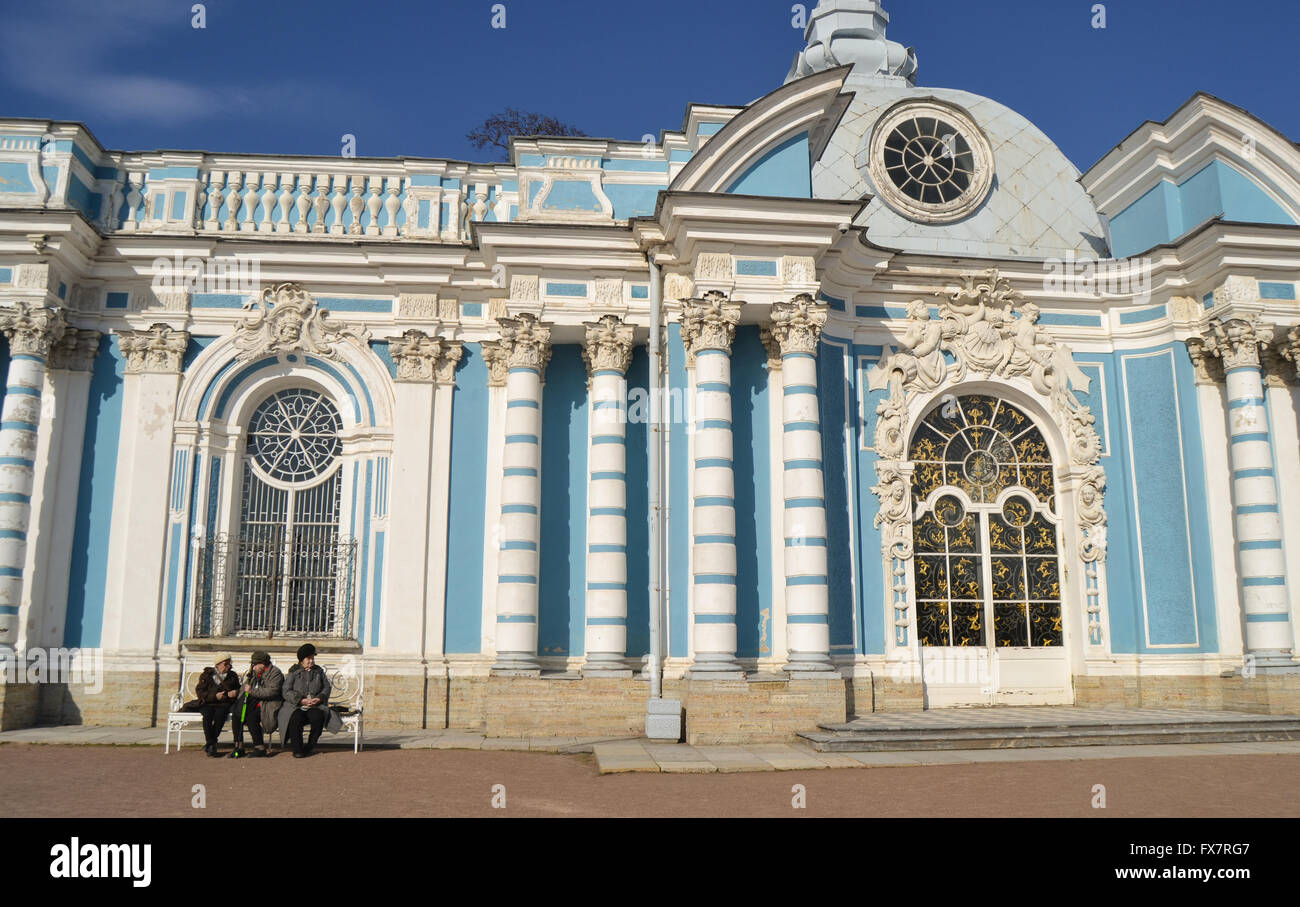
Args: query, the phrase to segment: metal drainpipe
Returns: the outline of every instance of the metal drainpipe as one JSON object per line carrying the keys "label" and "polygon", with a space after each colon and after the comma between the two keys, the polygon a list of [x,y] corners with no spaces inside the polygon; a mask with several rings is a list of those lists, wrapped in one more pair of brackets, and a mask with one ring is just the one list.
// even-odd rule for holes
{"label": "metal drainpipe", "polygon": [[663,289],[662,274],[651,249],[647,255],[650,277],[650,421],[648,462],[650,478],[649,494],[651,574],[650,603],[650,692],[646,715],[646,737],[655,740],[676,742],[682,738],[683,714],[681,700],[663,699],[662,681],[664,602],[667,583],[666,543],[669,514],[665,493],[665,433],[663,421],[664,388],[663,347]]}
{"label": "metal drainpipe", "polygon": [[662,361],[663,338],[662,323],[663,299],[662,274],[652,251],[648,254],[650,281],[650,332],[649,369],[650,419],[648,465],[650,487],[648,497],[650,514],[649,541],[651,564],[651,583],[649,609],[650,639],[650,699],[655,700],[662,698],[662,623],[664,588],[664,537],[662,390],[663,386]]}

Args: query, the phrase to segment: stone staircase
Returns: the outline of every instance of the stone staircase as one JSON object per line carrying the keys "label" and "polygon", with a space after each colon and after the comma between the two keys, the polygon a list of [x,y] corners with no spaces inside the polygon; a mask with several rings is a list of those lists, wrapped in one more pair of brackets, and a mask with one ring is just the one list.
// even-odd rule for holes
{"label": "stone staircase", "polygon": [[1087,709],[1072,707],[996,707],[871,714],[842,724],[821,725],[817,731],[799,733],[800,742],[815,751],[830,753],[995,749],[1077,746],[1300,741],[1300,715],[1266,715],[1236,712],[1181,709]]}

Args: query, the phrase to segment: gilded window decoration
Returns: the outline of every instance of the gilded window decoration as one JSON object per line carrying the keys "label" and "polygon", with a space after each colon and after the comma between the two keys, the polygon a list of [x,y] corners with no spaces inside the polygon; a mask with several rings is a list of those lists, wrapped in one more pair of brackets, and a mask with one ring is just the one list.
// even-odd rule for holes
{"label": "gilded window decoration", "polygon": [[914,464],[912,498],[917,513],[913,525],[915,551],[914,582],[918,633],[924,646],[984,646],[1038,648],[1063,645],[1058,532],[1053,516],[1055,492],[1051,456],[1041,432],[1025,414],[1009,402],[974,393],[957,398],[949,397],[922,420],[909,449]]}

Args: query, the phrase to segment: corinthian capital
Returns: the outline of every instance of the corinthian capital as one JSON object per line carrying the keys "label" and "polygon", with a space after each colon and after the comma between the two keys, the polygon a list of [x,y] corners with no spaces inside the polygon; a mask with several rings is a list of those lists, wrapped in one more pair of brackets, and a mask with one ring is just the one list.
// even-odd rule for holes
{"label": "corinthian capital", "polygon": [[710,291],[701,299],[683,300],[681,317],[682,337],[688,358],[693,362],[694,356],[702,350],[719,350],[729,352],[734,340],[736,327],[740,319],[740,304],[729,301],[722,292]]}
{"label": "corinthian capital", "polygon": [[66,323],[61,310],[32,305],[20,299],[12,309],[0,310],[0,330],[8,340],[11,354],[25,354],[47,358],[54,343],[61,339],[66,329]]}
{"label": "corinthian capital", "polygon": [[1200,385],[1216,385],[1224,382],[1223,364],[1213,351],[1209,343],[1202,337],[1194,337],[1187,339],[1186,344],[1195,372],[1195,384]]}
{"label": "corinthian capital", "polygon": [[634,328],[614,315],[606,315],[596,322],[583,324],[586,329],[586,340],[583,350],[583,355],[588,367],[589,375],[598,371],[615,370],[621,373],[625,373],[632,359]]}
{"label": "corinthian capital", "polygon": [[59,341],[52,346],[49,359],[49,368],[73,371],[92,371],[95,358],[97,354],[101,335],[99,331],[68,327]]}
{"label": "corinthian capital", "polygon": [[552,354],[550,326],[540,323],[534,314],[525,313],[516,318],[498,318],[501,335],[501,346],[505,350],[507,368],[532,368],[543,374]]}
{"label": "corinthian capital", "polygon": [[1284,362],[1294,367],[1295,373],[1287,383],[1295,383],[1295,379],[1300,378],[1300,326],[1295,326],[1286,331],[1277,346],[1277,350]]}
{"label": "corinthian capital", "polygon": [[187,331],[173,329],[169,325],[158,323],[143,331],[125,331],[118,334],[119,347],[126,359],[126,374],[154,373],[159,374],[177,374],[181,371],[183,358],[191,336]]}
{"label": "corinthian capital", "polygon": [[1205,349],[1222,359],[1225,370],[1246,367],[1259,368],[1261,363],[1260,347],[1271,344],[1274,336],[1274,327],[1262,321],[1259,316],[1254,314],[1244,317],[1212,320],[1204,337]]}
{"label": "corinthian capital", "polygon": [[406,382],[436,382],[442,384],[453,383],[455,369],[461,358],[463,344],[434,337],[420,331],[412,329],[406,331],[401,337],[390,342],[390,351],[398,367],[397,381]]}
{"label": "corinthian capital", "polygon": [[829,305],[815,301],[812,297],[806,294],[801,294],[789,303],[778,303],[773,306],[771,333],[779,345],[783,355],[796,352],[802,352],[816,354],[822,330],[827,321]]}

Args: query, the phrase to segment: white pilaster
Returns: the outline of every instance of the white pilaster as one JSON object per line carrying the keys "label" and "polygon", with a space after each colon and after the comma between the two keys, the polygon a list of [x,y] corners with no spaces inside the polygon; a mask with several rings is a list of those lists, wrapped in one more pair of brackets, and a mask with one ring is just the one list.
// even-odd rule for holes
{"label": "white pilaster", "polygon": [[534,315],[524,314],[516,319],[499,319],[507,369],[506,386],[507,403],[501,505],[501,537],[498,566],[496,649],[497,657],[493,672],[536,674],[541,672],[537,656],[538,630],[542,420],[541,415],[542,376],[551,356],[550,327],[538,323]]}
{"label": "white pilaster", "polygon": [[66,326],[61,311],[29,305],[21,300],[14,308],[0,316],[0,329],[9,341],[11,357],[0,424],[0,647],[14,647],[18,642],[28,538],[31,521],[38,434],[42,416],[42,400],[47,362],[52,346],[63,336]]}
{"label": "white pilaster", "polygon": [[114,492],[114,517],[111,524],[102,643],[107,650],[120,654],[154,654],[160,639],[163,583],[172,461],[173,428],[182,361],[190,335],[163,324],[155,324],[147,331],[124,331],[117,336],[127,366],[123,388],[122,429]]}
{"label": "white pilaster", "polygon": [[591,377],[590,398],[591,403],[588,504],[588,537],[585,638],[586,660],[582,670],[585,676],[630,676],[632,672],[624,662],[627,640],[627,519],[627,460],[626,437],[627,407],[626,371],[632,358],[633,328],[610,314],[594,323],[587,323],[584,353]]}
{"label": "white pilaster", "polygon": [[707,677],[735,677],[744,675],[736,661],[737,568],[735,488],[730,355],[741,307],[714,290],[702,298],[682,301],[682,336],[688,358],[694,362],[695,380],[693,384],[695,431],[693,448],[692,557],[692,631],[694,653],[691,674]]}
{"label": "white pilaster", "polygon": [[817,362],[821,330],[827,319],[828,306],[803,295],[791,302],[773,306],[771,334],[781,346],[783,386],[784,549],[788,653],[786,672],[819,672],[832,670],[829,652],[829,609],[827,523],[823,470]]}
{"label": "white pilaster", "polygon": [[1228,429],[1237,548],[1246,653],[1262,668],[1295,666],[1292,657],[1294,649],[1277,488],[1277,475],[1273,462],[1271,436],[1266,415],[1259,346],[1272,344],[1273,329],[1252,316],[1214,319],[1201,343],[1205,350],[1223,359],[1227,393]]}
{"label": "white pilaster", "polygon": [[[453,380],[454,369],[461,356],[461,346],[412,329],[390,343],[390,350],[399,371],[394,385],[396,433],[393,460],[393,500],[390,528],[391,548],[390,587],[383,618],[385,625],[385,655],[423,656],[433,599],[443,600],[443,590],[430,583],[430,564],[445,559],[445,531],[441,548],[434,547],[431,531],[434,478],[445,458],[435,460],[435,394],[439,383]],[[441,655],[441,632],[435,637]],[[441,613],[435,622],[442,624]]]}
{"label": "white pilaster", "polygon": [[31,609],[20,630],[19,649],[35,646],[49,648],[63,645],[75,521],[68,517],[74,512],[78,494],[91,375],[99,344],[100,332],[68,327],[60,341],[53,346],[48,365],[42,410],[51,429],[39,438],[31,535],[26,568],[29,578],[24,596],[24,607]]}

